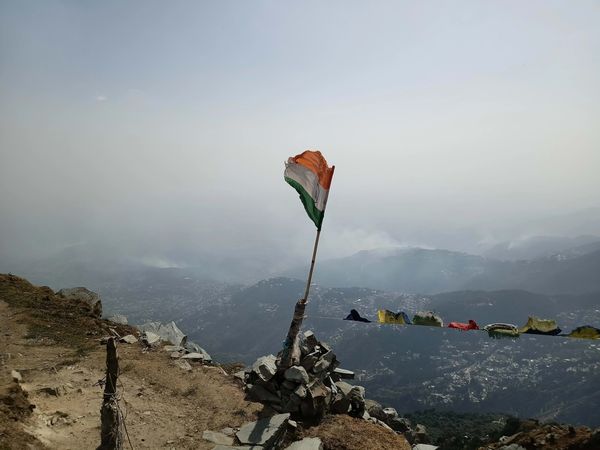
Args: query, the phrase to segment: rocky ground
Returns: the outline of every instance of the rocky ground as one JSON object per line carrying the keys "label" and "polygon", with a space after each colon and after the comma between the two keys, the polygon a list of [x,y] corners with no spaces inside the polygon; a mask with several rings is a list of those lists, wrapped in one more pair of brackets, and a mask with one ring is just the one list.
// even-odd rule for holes
{"label": "rocky ground", "polygon": [[[25,280],[11,275],[0,275],[0,449],[30,449],[35,448],[68,449],[92,449],[98,446],[100,439],[100,408],[102,400],[106,352],[104,344],[106,336],[116,333],[122,336],[131,333],[139,338],[139,332],[133,328],[99,319],[97,308],[83,301],[55,294],[50,288],[33,286]],[[127,433],[126,448],[213,449],[222,440],[227,444],[254,425],[248,423],[275,413],[259,403],[247,400],[240,381],[219,365],[208,365],[192,360],[189,367],[180,365],[162,345],[147,347],[140,341],[118,346],[121,373],[119,378],[120,404],[124,417]],[[364,420],[343,415],[328,416],[319,426],[291,422],[283,417],[281,430],[288,433],[278,435],[284,447],[305,437],[307,445],[314,445],[319,438],[325,450],[409,449],[409,445],[403,436]],[[255,438],[255,427],[247,435]]]}

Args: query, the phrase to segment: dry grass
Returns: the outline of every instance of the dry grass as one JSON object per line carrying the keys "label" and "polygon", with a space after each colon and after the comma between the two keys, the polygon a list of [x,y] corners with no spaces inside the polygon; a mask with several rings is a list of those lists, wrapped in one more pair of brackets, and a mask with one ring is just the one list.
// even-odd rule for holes
{"label": "dry grass", "polygon": [[307,429],[302,433],[302,437],[319,437],[322,441],[324,445],[324,450],[410,450],[411,447],[404,437],[372,423],[345,415],[327,416],[320,425]]}

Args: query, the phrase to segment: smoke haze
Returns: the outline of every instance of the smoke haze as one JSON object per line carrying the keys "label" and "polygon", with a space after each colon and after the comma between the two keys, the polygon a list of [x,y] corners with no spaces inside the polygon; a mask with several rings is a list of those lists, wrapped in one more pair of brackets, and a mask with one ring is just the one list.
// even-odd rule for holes
{"label": "smoke haze", "polygon": [[283,160],[306,149],[318,149],[336,166],[320,252],[323,259],[347,255],[362,249],[409,245],[428,246],[475,252],[498,241],[542,234],[600,234],[600,127],[600,8],[597,2],[370,2],[173,2],[1,2],[0,15],[0,260],[7,271],[12,261],[44,257],[78,245],[162,267],[195,264],[213,256],[248,259],[267,274],[308,259],[314,231],[294,191],[283,182]]}

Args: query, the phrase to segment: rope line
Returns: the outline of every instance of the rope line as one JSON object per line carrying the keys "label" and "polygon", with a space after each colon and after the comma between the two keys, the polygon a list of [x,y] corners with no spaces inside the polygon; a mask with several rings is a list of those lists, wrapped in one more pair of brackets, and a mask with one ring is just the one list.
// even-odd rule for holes
{"label": "rope line", "polygon": [[[419,325],[411,323],[402,324],[394,323],[383,323],[376,321],[365,322],[354,320],[347,320],[339,317],[317,316],[306,315],[305,319],[320,319],[340,321],[364,325],[389,326],[403,327],[408,326],[426,327],[428,328],[448,330],[455,330],[459,332],[485,332],[489,334],[490,333],[483,329],[476,329],[465,330],[449,327],[441,327],[429,325]],[[596,340],[600,341],[600,339],[594,338],[585,338],[573,337],[568,334],[561,333],[555,335],[539,333],[519,333],[519,335],[513,337],[516,338],[522,335],[535,336],[557,337],[561,337],[575,339]],[[514,336],[506,336],[507,338]]]}

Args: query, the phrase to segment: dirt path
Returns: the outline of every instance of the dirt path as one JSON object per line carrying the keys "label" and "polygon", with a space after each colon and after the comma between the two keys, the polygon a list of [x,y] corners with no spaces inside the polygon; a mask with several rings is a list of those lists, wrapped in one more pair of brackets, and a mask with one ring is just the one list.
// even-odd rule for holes
{"label": "dirt path", "polygon": [[[202,432],[208,429],[219,430],[225,427],[238,427],[247,421],[254,420],[262,405],[245,401],[242,393],[230,376],[224,375],[220,368],[196,366],[189,372],[177,367],[163,350],[144,352],[139,344],[120,344],[118,349],[121,365],[121,403],[129,436],[134,448],[211,449],[214,445],[202,440]],[[0,300],[0,327],[3,343],[1,349],[4,379],[10,376],[10,369],[18,370],[23,378],[21,386],[28,393],[30,402],[36,406],[33,413],[25,422],[25,430],[51,449],[95,449],[99,443],[100,409],[102,398],[102,388],[97,381],[104,378],[105,362],[105,347],[97,343],[97,348],[81,358],[71,349],[27,338],[27,327],[19,322],[19,313]]]}

